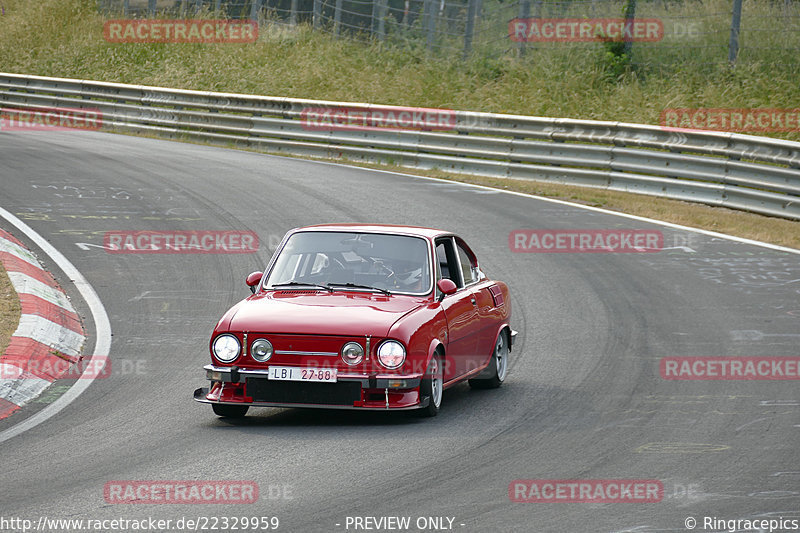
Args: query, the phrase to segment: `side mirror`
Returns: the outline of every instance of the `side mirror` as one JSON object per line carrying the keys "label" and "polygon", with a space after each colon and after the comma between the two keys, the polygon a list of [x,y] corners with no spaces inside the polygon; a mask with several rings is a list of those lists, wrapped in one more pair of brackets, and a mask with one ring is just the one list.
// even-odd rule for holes
{"label": "side mirror", "polygon": [[457,291],[457,287],[455,283],[451,280],[446,278],[441,278],[437,283],[437,287],[441,293],[438,300],[441,302],[445,296],[453,294]]}
{"label": "side mirror", "polygon": [[251,293],[255,294],[256,287],[260,282],[264,272],[256,271],[249,274],[245,280],[251,291]]}

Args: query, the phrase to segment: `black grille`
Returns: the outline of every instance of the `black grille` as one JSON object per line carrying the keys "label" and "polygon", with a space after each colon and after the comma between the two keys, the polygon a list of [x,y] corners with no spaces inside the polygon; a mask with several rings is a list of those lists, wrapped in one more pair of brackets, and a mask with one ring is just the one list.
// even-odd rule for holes
{"label": "black grille", "polygon": [[255,378],[246,378],[247,395],[253,398],[253,402],[292,403],[352,406],[354,402],[361,400],[361,386],[359,382],[315,383],[271,380]]}

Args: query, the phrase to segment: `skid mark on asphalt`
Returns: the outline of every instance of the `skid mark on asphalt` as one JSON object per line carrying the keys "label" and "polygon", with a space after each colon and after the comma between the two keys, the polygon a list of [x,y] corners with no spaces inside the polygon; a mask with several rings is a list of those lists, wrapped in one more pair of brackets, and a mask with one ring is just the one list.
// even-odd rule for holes
{"label": "skid mark on asphalt", "polygon": [[762,400],[759,402],[759,406],[765,406],[774,407],[772,406],[781,407],[787,407],[785,406],[795,407],[800,406],[800,400],[786,400],[780,399],[782,400]]}
{"label": "skid mark on asphalt", "polygon": [[739,432],[743,429],[756,423],[763,421],[770,420],[775,417],[763,417],[746,423],[738,427],[733,431],[735,432]]}
{"label": "skid mark on asphalt", "polygon": [[800,334],[783,334],[765,333],[759,330],[732,330],[730,333],[733,341],[760,341],[768,337],[783,337],[800,338]]}
{"label": "skid mark on asphalt", "polygon": [[128,302],[133,302],[148,299],[192,300],[213,301],[224,301],[221,299],[215,299],[208,297],[215,293],[226,297],[229,293],[228,291],[203,291],[202,296],[198,296],[196,291],[167,290],[159,291],[154,291],[148,290],[128,300]]}
{"label": "skid mark on asphalt", "polygon": [[674,442],[651,442],[636,448],[635,453],[655,453],[678,454],[686,454],[709,453],[725,451],[730,449],[730,446],[719,444],[687,443]]}

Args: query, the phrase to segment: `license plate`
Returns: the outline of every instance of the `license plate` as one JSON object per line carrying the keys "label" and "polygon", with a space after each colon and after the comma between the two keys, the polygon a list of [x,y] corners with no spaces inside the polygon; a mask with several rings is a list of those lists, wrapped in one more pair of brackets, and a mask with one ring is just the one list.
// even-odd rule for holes
{"label": "license plate", "polygon": [[325,369],[305,368],[291,367],[271,366],[269,368],[268,379],[273,380],[313,382],[337,382],[337,373],[336,369]]}

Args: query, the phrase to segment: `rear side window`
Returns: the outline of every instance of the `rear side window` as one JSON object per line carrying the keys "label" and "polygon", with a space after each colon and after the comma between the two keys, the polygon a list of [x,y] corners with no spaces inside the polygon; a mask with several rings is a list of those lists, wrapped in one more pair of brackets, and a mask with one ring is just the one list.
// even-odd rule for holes
{"label": "rear side window", "polygon": [[453,274],[451,274],[448,263],[447,252],[446,248],[450,242],[446,241],[439,241],[436,246],[436,259],[439,268],[440,278],[452,279],[458,285],[458,280],[453,278]]}
{"label": "rear side window", "polygon": [[468,285],[477,281],[478,281],[477,263],[473,255],[459,243],[457,245],[460,267],[465,285]]}

